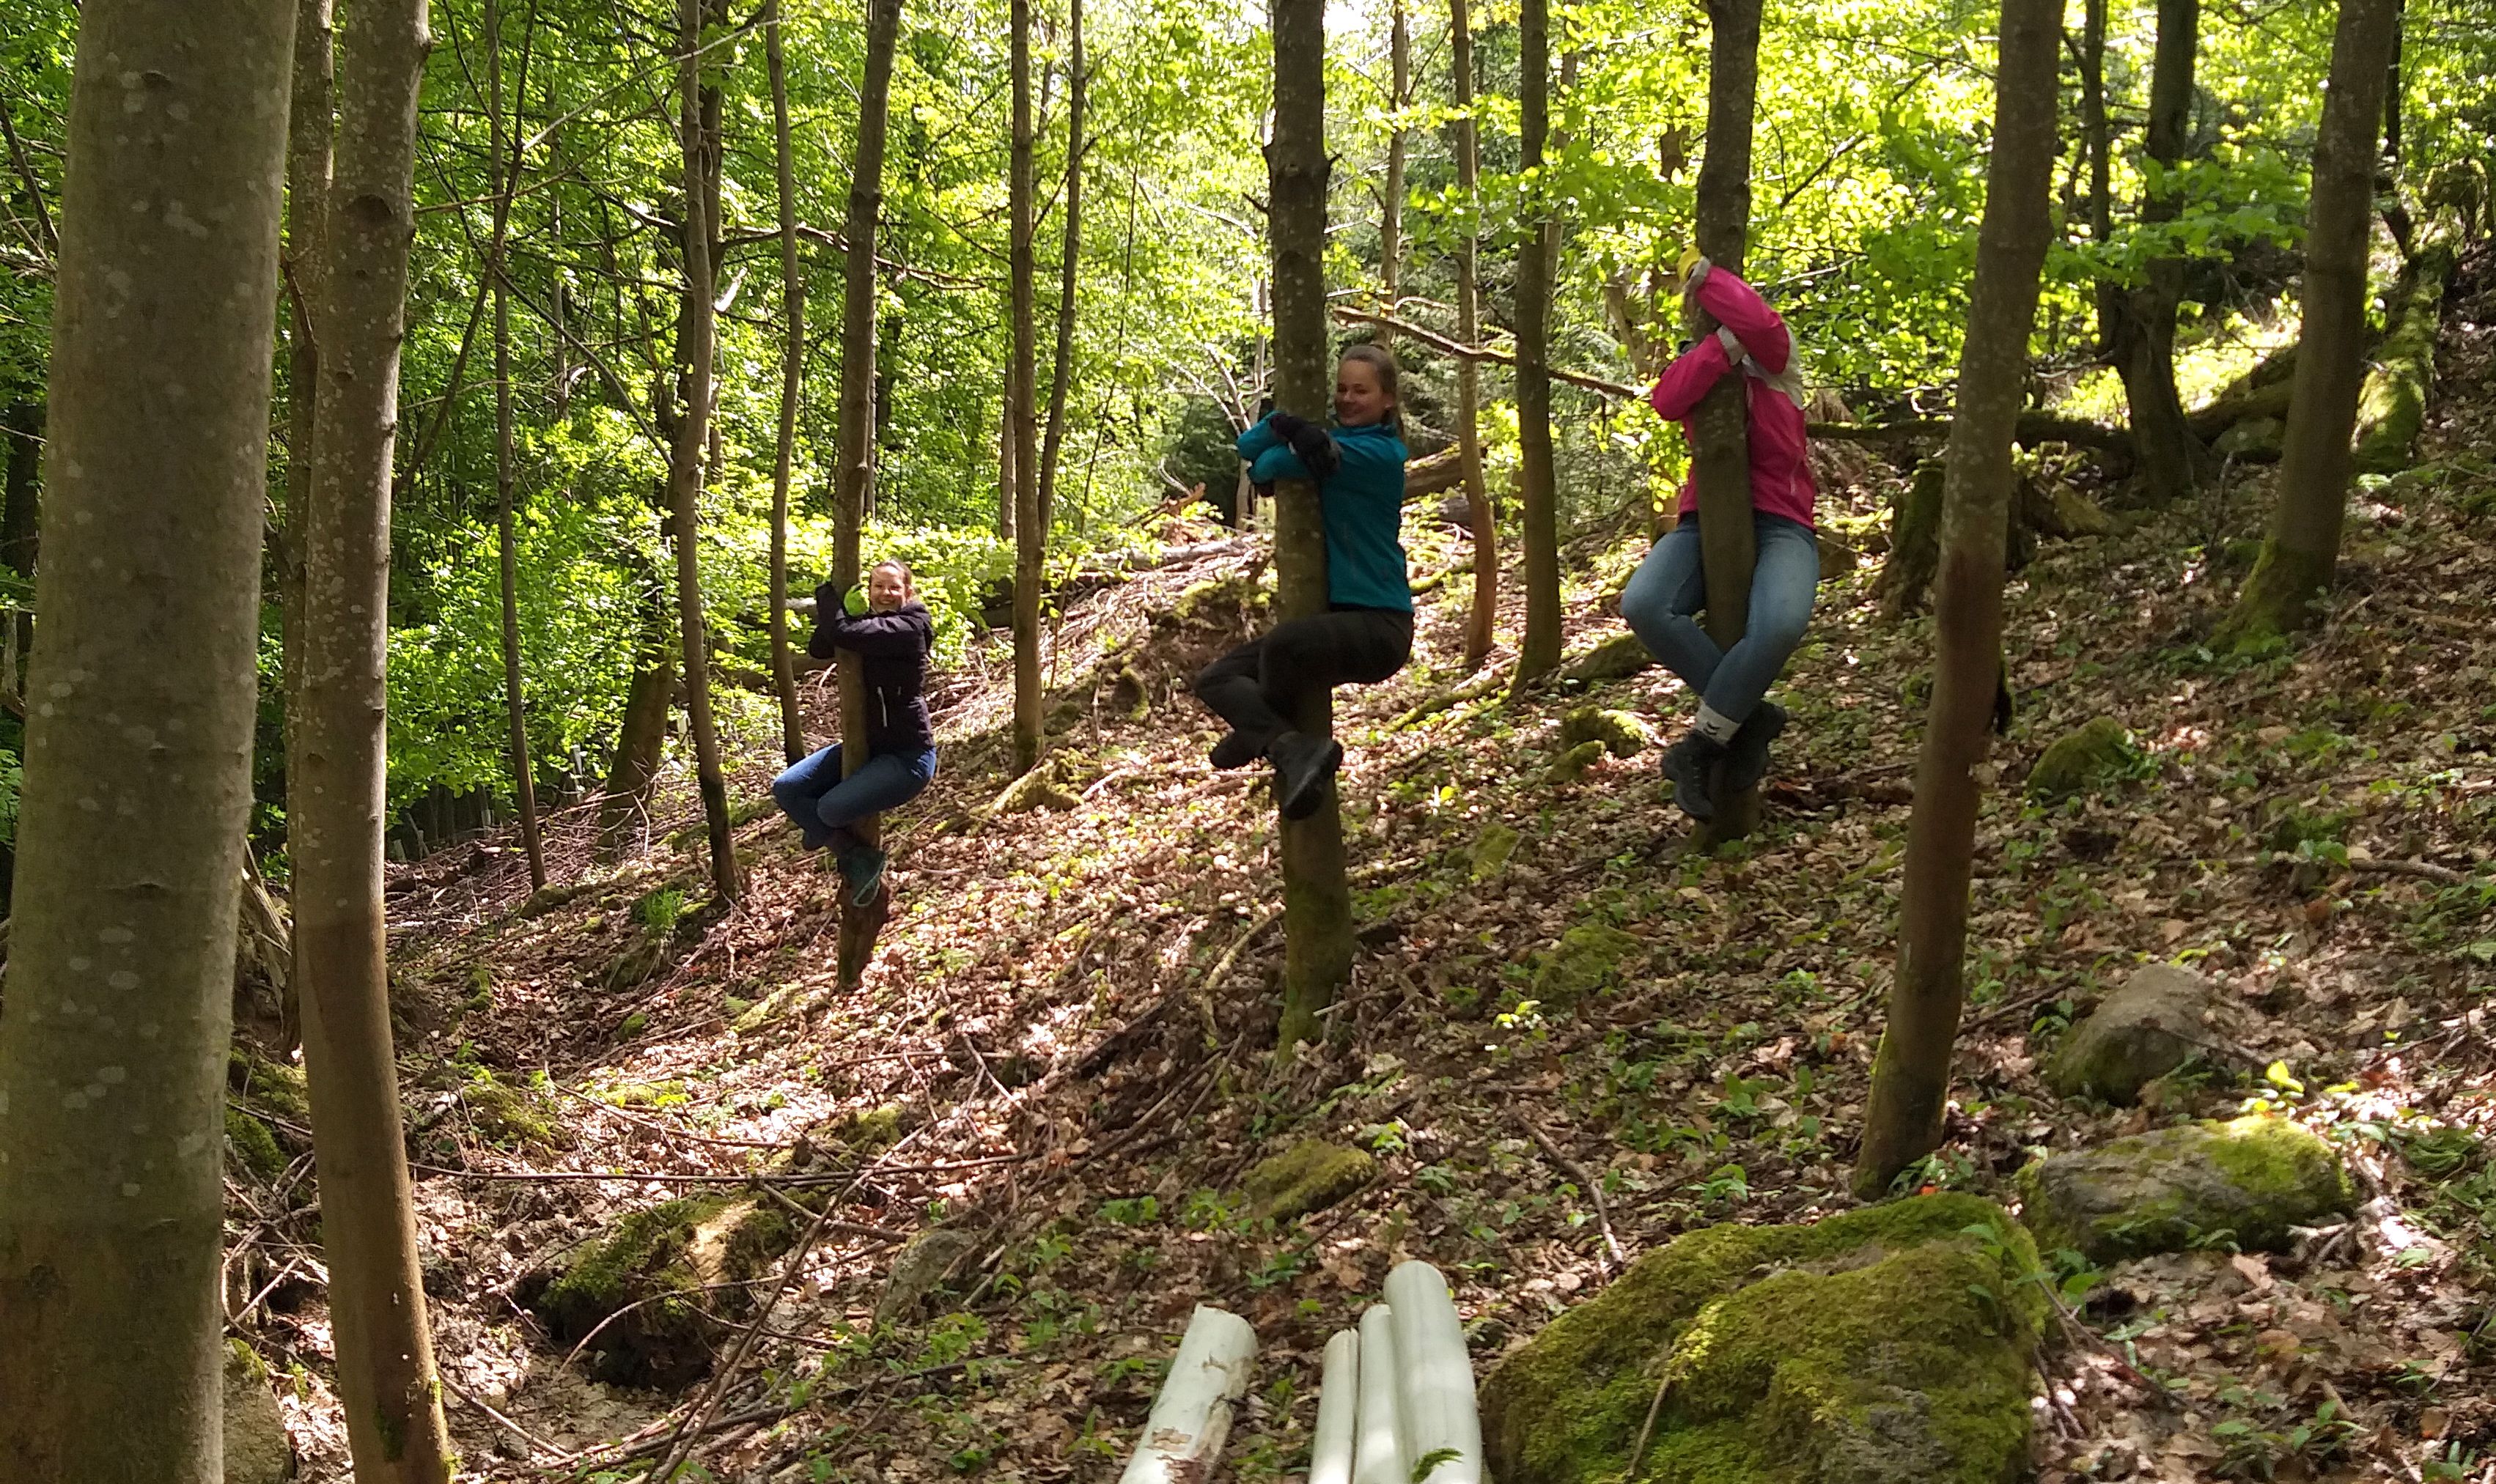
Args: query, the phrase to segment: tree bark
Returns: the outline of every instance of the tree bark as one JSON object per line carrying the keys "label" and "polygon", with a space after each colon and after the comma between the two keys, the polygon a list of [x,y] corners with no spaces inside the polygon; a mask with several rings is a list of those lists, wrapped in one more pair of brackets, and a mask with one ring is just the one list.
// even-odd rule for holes
{"label": "tree bark", "polygon": [[1083,49],[1082,0],[1070,0],[1068,157],[1065,186],[1065,223],[1052,378],[1045,444],[1041,454],[1038,504],[1039,522],[1044,533],[1053,528],[1057,480],[1066,427],[1066,408],[1072,374],[1080,245],[1082,161],[1088,145],[1084,137],[1088,87]]}
{"label": "tree bark", "polygon": [[[1737,372],[1727,375],[1702,398],[1691,420],[1708,634],[1719,646],[1730,651],[1746,631],[1748,599],[1756,554],[1747,451],[1747,377]],[[1750,165],[1763,0],[1707,0],[1712,32],[1706,147],[1695,191],[1696,243],[1713,263],[1738,275],[1743,271],[1750,211]],[[1757,826],[1761,809],[1756,788],[1736,794],[1719,787],[1713,790],[1717,813],[1694,833],[1694,847],[1706,850],[1721,842],[1744,838]],[[1715,329],[1711,322],[1691,325],[1693,337]]]}
{"label": "tree bark", "polygon": [[[1327,353],[1324,261],[1329,167],[1325,139],[1325,0],[1272,0],[1274,132],[1267,147],[1273,276],[1273,387],[1277,408],[1319,422],[1328,421],[1331,366]],[[1276,1058],[1288,1063],[1299,1042],[1324,1040],[1328,1030],[1325,1012],[1350,978],[1354,943],[1338,793],[1330,787],[1323,804],[1305,819],[1280,822],[1284,882],[1285,969]],[[1326,554],[1317,486],[1306,479],[1285,479],[1276,483],[1274,550],[1278,586],[1277,618],[1285,620],[1325,612],[1327,602]],[[1331,693],[1314,688],[1301,697],[1294,725],[1304,733],[1321,737],[1331,733]]]}
{"label": "tree bark", "polygon": [[[852,179],[846,210],[841,371],[836,437],[834,588],[844,593],[860,579],[862,526],[872,494],[877,376],[876,246],[880,222],[890,77],[903,0],[869,0]],[[836,974],[843,988],[858,987],[890,908],[889,884],[866,909],[856,908],[841,891]],[[844,651],[838,659],[844,772],[853,772],[867,761],[863,678],[858,656]],[[880,818],[854,822],[851,831],[869,847],[880,844]]]}
{"label": "tree bark", "polygon": [[412,191],[420,90],[430,43],[424,0],[374,0],[356,9],[339,66],[340,119],[317,325],[323,373],[305,532],[303,782],[289,824],[309,1088],[341,1395],[358,1478],[421,1484],[449,1480],[450,1457],[420,1276],[391,1032],[383,897],[383,838],[387,823],[387,632],[392,449],[414,217]]}
{"label": "tree bark", "polygon": [[[281,650],[281,696],[288,808],[294,810],[300,764],[297,746],[303,706],[302,630],[304,519],[309,502],[320,374],[319,348],[311,315],[321,294],[335,131],[333,0],[297,0],[287,147],[287,215],[284,268],[289,315],[287,340],[289,362],[286,505],[277,541]],[[282,1031],[291,1050],[301,1043],[300,966],[291,966],[281,1003]]]}
{"label": "tree bark", "polygon": [[602,851],[610,858],[622,857],[648,827],[648,799],[662,762],[675,684],[676,647],[664,576],[638,545],[630,545],[622,560],[640,586],[635,660],[615,747],[602,792],[601,822]]}
{"label": "tree bark", "polygon": [[[255,711],[259,587],[293,0],[84,0],[71,94],[49,381],[50,435],[39,597],[46,632],[31,679],[47,700],[28,719],[8,974],[10,1012],[0,1016],[0,1475],[96,1484],[219,1484],[222,1469],[219,1267],[224,1076]],[[159,808],[159,787],[178,777],[182,807]]]}
{"label": "tree bark", "polygon": [[[1392,117],[1381,201],[1381,289],[1386,314],[1391,317],[1399,313],[1401,258],[1403,254],[1402,213],[1406,169],[1406,132],[1400,117],[1410,99],[1409,25],[1403,0],[1390,0],[1388,108]],[[1376,343],[1383,349],[1392,349],[1393,329],[1382,325]]]}
{"label": "tree bark", "polygon": [[[2079,50],[2082,127],[2089,172],[2089,224],[2092,246],[2102,254],[2107,248],[2112,232],[2111,139],[2105,82],[2105,56],[2108,0],[2085,0],[2082,41]],[[2120,333],[2119,288],[2109,281],[2099,280],[2094,291],[2100,357],[2112,357]]]}
{"label": "tree bark", "polygon": [[1900,908],[1898,958],[1853,1185],[1859,1197],[1877,1196],[1904,1168],[1938,1146],[1960,1009],[1972,857],[1981,789],[1974,771],[1983,757],[1999,679],[2005,544],[2012,481],[2012,442],[2025,386],[2042,267],[2051,234],[2050,185],[2055,156],[2061,0],[2003,0],[1996,108],[1987,193],[1960,370],[1957,411],[1947,450],[1934,682],[1919,761]]}
{"label": "tree bark", "polygon": [[787,546],[796,425],[802,386],[805,337],[804,290],[797,250],[792,139],[780,0],[767,0],[766,61],[773,114],[782,275],[784,332],[781,388],[776,436],[768,575],[768,632],[774,687],[782,721],[784,758],[793,764],[808,755],[796,681],[796,668],[789,635]]}
{"label": "tree bark", "polygon": [[1521,172],[1532,182],[1518,253],[1514,297],[1521,541],[1528,613],[1515,674],[1520,682],[1548,672],[1558,665],[1563,639],[1548,360],[1548,327],[1553,244],[1549,210],[1541,179],[1548,127],[1549,75],[1547,0],[1522,0],[1518,22]]}
{"label": "tree bark", "polygon": [[678,618],[688,727],[692,739],[708,843],[713,889],[721,900],[734,902],[742,893],[708,684],[707,634],[702,603],[699,555],[700,511],[712,396],[715,323],[713,272],[715,183],[720,159],[718,93],[702,86],[700,45],[708,0],[679,0],[679,122],[683,151],[683,207],[682,251],[685,284],[676,364],[682,398],[671,454],[668,486],[676,566]]}
{"label": "tree bark", "polygon": [[[2173,345],[2185,265],[2180,257],[2154,259],[2143,267],[2143,281],[2126,294],[2116,348],[2116,364],[2124,382],[2144,495],[2153,503],[2165,505],[2195,490],[2208,453],[2188,427],[2174,377]],[[2191,114],[2200,0],[2158,0],[2158,32],[2144,150],[2162,171],[2173,171],[2183,164]],[[2174,221],[2180,208],[2172,181],[2157,180],[2146,192],[2141,210],[2141,224],[2152,227]]]}
{"label": "tree bark", "polygon": [[2220,634],[2232,644],[2259,643],[2304,626],[2334,573],[2353,465],[2352,441],[2363,378],[2367,300],[2367,251],[2374,206],[2376,120],[2380,116],[2399,14],[2398,0],[2341,0],[2323,115],[2314,157],[2301,300],[2303,313],[2270,526],[2255,567]]}
{"label": "tree bark", "polygon": [[1012,102],[1009,196],[1009,300],[1011,377],[1005,416],[1012,453],[1015,549],[1013,616],[1014,701],[1013,736],[1015,773],[1035,767],[1042,754],[1044,719],[1040,656],[1041,590],[1046,532],[1040,518],[1035,417],[1034,153],[1030,54],[1030,0],[1011,0]]}
{"label": "tree bark", "polygon": [[[1479,431],[1480,381],[1478,364],[1470,357],[1457,358],[1457,436],[1472,537],[1473,591],[1465,634],[1465,659],[1468,669],[1482,665],[1492,647],[1497,608],[1499,559],[1495,520],[1482,467]],[[1479,205],[1479,147],[1474,110],[1476,87],[1468,0],[1449,0],[1455,116],[1451,122],[1457,183],[1469,215],[1456,246],[1455,284],[1458,339],[1466,345],[1479,339],[1479,237],[1472,222]]]}
{"label": "tree bark", "polygon": [[[508,285],[504,282],[508,222],[520,175],[519,150],[515,148],[506,168],[501,58],[502,39],[499,0],[484,0],[482,30],[488,90],[488,159],[498,184],[491,261],[486,269],[492,275],[496,433],[497,541],[500,572],[501,628],[505,695],[515,804],[533,889],[545,886],[546,875],[534,783],[534,767],[525,720],[514,491],[514,424],[511,395],[511,345]],[[514,135],[524,132],[515,120]]]}

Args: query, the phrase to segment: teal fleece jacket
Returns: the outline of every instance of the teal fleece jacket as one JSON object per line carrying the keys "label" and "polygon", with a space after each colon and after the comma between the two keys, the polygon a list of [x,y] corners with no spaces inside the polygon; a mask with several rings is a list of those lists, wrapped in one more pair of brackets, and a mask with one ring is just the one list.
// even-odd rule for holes
{"label": "teal fleece jacket", "polygon": [[[1326,550],[1328,598],[1330,604],[1411,612],[1413,604],[1400,531],[1408,448],[1388,423],[1329,429],[1340,454],[1339,468],[1319,486]],[[1259,483],[1311,477],[1302,462],[1272,427],[1268,417],[1239,434],[1234,448],[1251,466],[1250,479]]]}

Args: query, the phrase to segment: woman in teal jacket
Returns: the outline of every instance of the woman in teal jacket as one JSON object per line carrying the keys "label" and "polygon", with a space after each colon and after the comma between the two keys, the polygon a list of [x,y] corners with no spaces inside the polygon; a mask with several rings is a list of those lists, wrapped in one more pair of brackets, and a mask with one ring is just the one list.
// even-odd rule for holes
{"label": "woman in teal jacket", "polygon": [[1286,623],[1219,658],[1195,679],[1195,693],[1232,727],[1210,754],[1216,767],[1238,768],[1264,757],[1274,764],[1276,800],[1284,819],[1300,819],[1318,809],[1343,754],[1332,739],[1301,733],[1290,722],[1307,692],[1345,683],[1377,684],[1398,671],[1410,657],[1414,629],[1413,605],[1400,532],[1407,450],[1402,439],[1395,362],[1383,349],[1361,344],[1345,351],[1338,366],[1332,431],[1288,414],[1273,413],[1240,435],[1235,446],[1256,483],[1303,478],[1318,481],[1327,561],[1328,611]]}

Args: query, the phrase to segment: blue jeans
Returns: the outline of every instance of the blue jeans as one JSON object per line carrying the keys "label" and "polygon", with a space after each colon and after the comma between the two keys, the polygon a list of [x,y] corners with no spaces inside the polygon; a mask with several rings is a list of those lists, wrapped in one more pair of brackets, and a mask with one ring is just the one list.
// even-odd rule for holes
{"label": "blue jeans", "polygon": [[774,799],[801,830],[804,849],[812,850],[832,843],[844,850],[857,843],[846,826],[872,815],[896,808],[916,797],[932,781],[937,756],[932,748],[915,755],[872,755],[854,776],[842,777],[842,748],[836,743],[815,753],[780,773],[770,786]]}
{"label": "blue jeans", "polygon": [[1784,517],[1753,511],[1757,552],[1745,634],[1728,653],[1691,617],[1703,607],[1705,594],[1699,520],[1693,512],[1657,542],[1624,590],[1619,606],[1624,621],[1652,654],[1680,677],[1716,713],[1737,723],[1749,716],[1799,643],[1811,614],[1820,572],[1816,539],[1810,528]]}

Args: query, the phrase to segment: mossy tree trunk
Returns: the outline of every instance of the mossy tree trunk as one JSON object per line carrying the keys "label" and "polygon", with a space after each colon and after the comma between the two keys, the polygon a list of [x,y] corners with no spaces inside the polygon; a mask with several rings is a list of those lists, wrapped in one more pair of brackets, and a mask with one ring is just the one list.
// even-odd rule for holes
{"label": "mossy tree trunk", "polygon": [[[2187,425],[2174,375],[2173,347],[2185,267],[2182,258],[2168,257],[2150,261],[2143,268],[2143,280],[2124,295],[2112,353],[2125,386],[2135,448],[2146,497],[2162,506],[2191,493],[2200,480],[2208,453]],[[2144,151],[2161,172],[2171,172],[2183,164],[2192,110],[2200,0],[2157,0],[2158,27]],[[2141,204],[2141,224],[2155,226],[2176,220],[2181,193],[2172,179],[2154,180]]]}
{"label": "mossy tree trunk", "polygon": [[1013,736],[1015,772],[1025,772],[1037,764],[1042,755],[1045,718],[1040,645],[1045,532],[1040,515],[1035,409],[1034,141],[1030,47],[1030,0],[1011,0],[1012,130],[1009,156],[1009,283],[1010,372],[1006,409],[1007,442],[1011,448],[1015,548],[1013,609],[1014,700]]}
{"label": "mossy tree trunk", "polygon": [[700,572],[700,498],[703,488],[713,394],[716,317],[713,271],[721,150],[719,90],[702,86],[701,39],[710,0],[680,0],[678,11],[679,128],[683,150],[681,252],[684,285],[674,371],[680,387],[668,474],[671,535],[675,553],[677,612],[686,714],[705,823],[713,890],[721,901],[734,902],[742,892],[709,688],[708,640]]}
{"label": "mossy tree trunk", "polygon": [[[1480,375],[1478,362],[1470,356],[1457,358],[1457,438],[1473,549],[1473,591],[1465,633],[1465,662],[1469,668],[1482,665],[1493,644],[1499,581],[1499,558],[1495,520],[1482,467],[1479,430]],[[1451,123],[1458,190],[1470,207],[1479,196],[1478,133],[1474,117],[1475,90],[1473,49],[1468,0],[1450,0],[1450,27],[1455,116]],[[1469,219],[1457,243],[1454,270],[1458,340],[1468,346],[1479,343],[1479,240]]]}
{"label": "mossy tree trunk", "polygon": [[784,757],[793,764],[807,755],[788,623],[788,523],[796,428],[803,382],[805,335],[805,289],[797,246],[793,152],[780,0],[767,0],[766,67],[772,106],[783,307],[781,387],[776,432],[768,577],[768,633],[774,691],[780,712]]}
{"label": "mossy tree trunk", "polygon": [[629,581],[637,588],[633,665],[615,747],[602,789],[600,815],[601,850],[609,859],[622,856],[648,826],[648,802],[663,757],[675,682],[676,646],[664,576],[647,551],[630,543],[618,556]]}
{"label": "mossy tree trunk", "polygon": [[[1744,634],[1756,550],[1747,452],[1747,376],[1736,369],[1722,377],[1701,400],[1691,418],[1708,635],[1729,651]],[[1709,0],[1711,53],[1705,151],[1696,188],[1696,243],[1713,263],[1738,275],[1743,271],[1751,201],[1750,165],[1763,0]],[[1720,787],[1715,788],[1716,816],[1694,832],[1697,849],[1746,837],[1757,825],[1761,808],[1756,788],[1734,795]],[[1714,331],[1713,320],[1689,326],[1694,336]]]}
{"label": "mossy tree trunk", "polygon": [[[514,147],[507,165],[503,94],[501,15],[498,0],[485,0],[482,29],[487,80],[488,162],[502,179],[494,206],[491,262],[496,425],[497,535],[505,696],[515,797],[533,889],[545,886],[546,875],[534,783],[534,766],[525,719],[517,582],[509,294],[505,278],[506,243],[513,199],[520,176],[520,150]],[[523,132],[515,120],[514,135]]]}
{"label": "mossy tree trunk", "polygon": [[382,888],[387,804],[386,672],[391,476],[400,356],[405,326],[419,94],[430,43],[424,0],[372,0],[354,10],[339,64],[340,119],[320,300],[314,315],[323,374],[305,533],[303,782],[290,824],[304,1043],[341,1397],[358,1478],[421,1484],[449,1479],[451,1444],[444,1423],[421,1281],[392,1039]]}
{"label": "mossy tree trunk", "polygon": [[2061,0],[2003,0],[1993,147],[1952,428],[1948,447],[1937,592],[1935,680],[1918,767],[1900,909],[1898,956],[1854,1182],[1857,1195],[1876,1196],[1907,1166],[1938,1145],[1959,1014],[1971,864],[1981,789],[1976,778],[1999,684],[2005,542],[2012,484],[2012,441],[2024,390],[2043,263],[2051,233],[2049,188],[2055,157]]}
{"label": "mossy tree trunk", "polygon": [[[1520,681],[1543,675],[1558,665],[1563,640],[1548,345],[1553,236],[1544,184],[1538,176],[1530,188],[1526,219],[1518,247],[1514,299],[1521,540],[1527,612],[1516,675]],[[1521,170],[1532,177],[1543,170],[1548,130],[1549,76],[1549,23],[1547,0],[1522,0],[1518,22]]]}
{"label": "mossy tree trunk", "polygon": [[[1324,260],[1329,164],[1325,145],[1325,0],[1272,0],[1270,15],[1274,61],[1272,139],[1267,146],[1274,304],[1274,395],[1277,408],[1319,422],[1328,421],[1329,388]],[[1288,1061],[1298,1043],[1323,1039],[1327,1033],[1324,1013],[1349,980],[1354,947],[1338,797],[1331,787],[1320,808],[1304,819],[1281,821],[1286,959],[1277,1056]],[[1285,620],[1325,612],[1327,602],[1326,555],[1317,487],[1306,479],[1284,479],[1276,484],[1274,547],[1278,583],[1277,618]],[[1300,698],[1294,724],[1303,732],[1321,737],[1331,731],[1331,694],[1315,688]]]}
{"label": "mossy tree trunk", "polygon": [[[862,525],[871,502],[877,405],[876,252],[880,223],[890,77],[903,0],[869,0],[852,178],[846,208],[841,365],[836,440],[833,586],[843,593],[860,580]],[[865,908],[855,907],[842,891],[837,941],[837,977],[844,989],[858,985],[889,911],[889,885]],[[843,651],[838,671],[845,774],[866,763],[865,694],[860,657]],[[850,826],[869,846],[880,845],[880,818],[871,817]]]}
{"label": "mossy tree trunk", "polygon": [[1893,508],[1889,547],[1876,585],[1882,621],[1895,624],[1914,614],[1923,604],[1939,561],[1939,538],[1946,479],[1946,461],[1929,457],[1919,463]]}
{"label": "mossy tree trunk", "polygon": [[2334,573],[2353,462],[2352,442],[2364,368],[2368,242],[2373,218],[2376,123],[2385,105],[2386,73],[2397,25],[2397,0],[2341,0],[2324,112],[2316,145],[2301,297],[2303,316],[2271,521],[2257,563],[2222,629],[2220,637],[2231,643],[2257,642],[2303,627]]}
{"label": "mossy tree trunk", "polygon": [[[0,1019],[0,1475],[99,1484],[220,1484],[222,1363],[218,1301],[224,1079],[250,773],[286,109],[296,0],[84,0],[70,102],[47,406],[50,410],[39,603],[45,630],[31,683],[47,700],[28,718],[8,969],[9,1012]],[[163,779],[179,775],[182,808],[154,807]]]}

